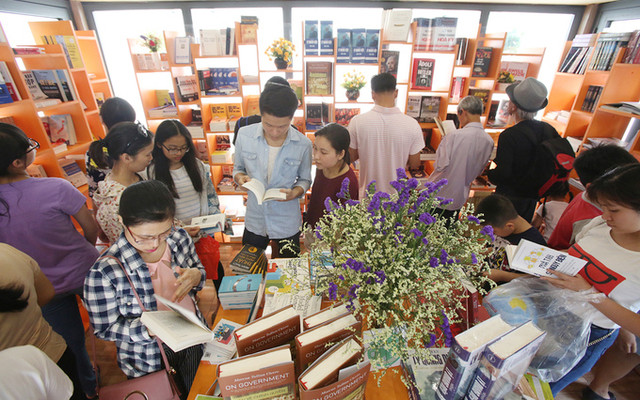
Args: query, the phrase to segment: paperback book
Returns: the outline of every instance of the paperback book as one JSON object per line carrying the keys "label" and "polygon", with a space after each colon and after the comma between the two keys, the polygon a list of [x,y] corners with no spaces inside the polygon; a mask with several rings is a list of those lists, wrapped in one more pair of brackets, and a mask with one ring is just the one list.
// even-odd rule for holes
{"label": "paperback book", "polygon": [[366,30],[363,28],[355,28],[351,30],[352,47],[351,45],[351,63],[364,63],[365,59],[366,39]]}
{"label": "paperback book", "polygon": [[337,54],[336,63],[349,63],[351,60],[351,29],[337,29]]}
{"label": "paperback book", "polygon": [[530,241],[522,238],[517,246],[513,245],[507,246],[506,251],[509,263],[511,269],[536,276],[555,277],[550,271],[555,271],[574,276],[586,265],[587,261]]}
{"label": "paperback book", "polygon": [[308,61],[306,64],[306,89],[307,95],[332,95],[332,83],[333,65],[331,62],[317,61]]}
{"label": "paperback book", "polygon": [[477,47],[476,52],[472,69],[472,77],[487,77],[491,61],[493,48],[489,47]]}
{"label": "paperback book", "polygon": [[263,250],[253,245],[246,244],[241,249],[234,257],[230,263],[230,266],[233,272],[237,274],[241,274],[254,273],[250,271],[262,272],[265,268],[266,270],[267,260]]}
{"label": "paperback book", "polygon": [[266,189],[261,181],[253,178],[251,180],[243,184],[242,186],[254,194],[257,200],[258,205],[262,205],[262,203],[266,201],[281,200],[286,200],[286,193],[281,192],[281,188],[276,188]]}
{"label": "paperback book", "polygon": [[366,29],[366,36],[365,55],[364,62],[374,64],[378,63],[379,41],[379,29]]}
{"label": "paperback book", "polygon": [[306,20],[304,23],[304,35],[305,33],[304,42],[304,51],[305,55],[318,55],[319,41],[318,20]]}
{"label": "paperback book", "polygon": [[236,348],[233,333],[236,329],[240,328],[242,325],[225,319],[221,319],[212,330],[213,334],[213,340],[205,344],[202,360],[213,364],[217,364],[232,359],[236,352]]}
{"label": "paperback book", "polygon": [[320,55],[334,55],[333,25],[333,21],[325,20],[320,22]]}
{"label": "paperback book", "polygon": [[360,108],[335,108],[335,121],[336,123],[344,126],[348,126],[352,118],[360,113]]}
{"label": "paperback book", "polygon": [[433,77],[435,60],[433,59],[428,59],[416,58],[413,62],[412,76],[411,81],[411,89],[416,90],[431,90]]}
{"label": "paperback book", "polygon": [[441,98],[438,96],[422,96],[420,114],[418,121],[424,123],[435,123],[435,118],[439,116],[439,111]]}
{"label": "paperback book", "polygon": [[380,60],[380,69],[382,73],[389,73],[396,77],[398,72],[398,64],[400,52],[391,50],[382,50]]}
{"label": "paperback book", "polygon": [[247,275],[224,276],[218,291],[218,297],[222,307],[226,310],[233,309],[251,309],[255,301],[257,294],[262,282],[262,274],[251,274]]}
{"label": "paperback book", "polygon": [[402,360],[401,363],[406,378],[410,385],[408,391],[410,400],[431,400],[435,398],[438,384],[441,378],[443,369],[448,356],[449,348],[430,348],[431,357],[427,359],[415,356],[409,356],[407,360]]}

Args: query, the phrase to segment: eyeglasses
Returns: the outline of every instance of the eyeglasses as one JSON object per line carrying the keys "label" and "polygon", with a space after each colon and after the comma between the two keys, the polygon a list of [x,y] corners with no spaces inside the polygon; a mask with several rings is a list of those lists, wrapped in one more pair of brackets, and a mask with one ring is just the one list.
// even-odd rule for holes
{"label": "eyeglasses", "polygon": [[185,154],[189,152],[190,151],[190,147],[189,146],[185,146],[177,148],[169,148],[162,144],[161,146],[171,154],[176,154],[185,153]]}
{"label": "eyeglasses", "polygon": [[150,237],[141,238],[137,238],[129,228],[127,225],[125,228],[128,232],[132,238],[135,243],[141,245],[153,243],[157,241],[160,242],[165,240],[175,231],[175,227],[172,223],[172,226],[166,231],[158,235]]}
{"label": "eyeglasses", "polygon": [[30,145],[25,152],[25,154],[27,154],[32,151],[40,148],[40,144],[35,139],[29,138],[28,138]]}

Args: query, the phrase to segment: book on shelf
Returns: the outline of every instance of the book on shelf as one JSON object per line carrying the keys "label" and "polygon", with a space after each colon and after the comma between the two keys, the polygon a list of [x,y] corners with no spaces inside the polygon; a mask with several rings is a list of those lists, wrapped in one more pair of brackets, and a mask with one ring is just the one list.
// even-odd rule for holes
{"label": "book on shelf", "polygon": [[[30,177],[35,178],[43,178],[48,176],[43,166],[39,164],[38,164],[33,163],[28,166],[27,166],[26,170]],[[0,121],[0,122],[4,122],[5,121]],[[85,182],[86,184],[86,179]]]}
{"label": "book on shelf", "polygon": [[77,141],[73,120],[70,114],[63,114],[59,115],[53,115],[41,117],[43,124],[52,144],[60,144],[75,145]]}
{"label": "book on shelf", "polygon": [[290,84],[291,88],[295,93],[297,98],[298,98],[299,104],[302,104],[304,91],[304,84],[302,80],[287,79],[288,83]]}
{"label": "book on shelf", "polygon": [[105,96],[103,92],[94,92],[94,97],[98,108],[100,108],[105,101],[106,100]]}
{"label": "book on shelf", "polygon": [[164,311],[143,311],[140,321],[152,332],[156,335],[169,347],[176,352],[198,344],[208,342],[212,340],[212,332],[205,323],[200,320],[194,312],[156,294],[155,297],[157,302],[167,307],[170,310]]}
{"label": "book on shelf", "polygon": [[478,47],[475,54],[472,70],[471,77],[488,77],[489,68],[491,63],[493,48],[491,47]]}
{"label": "book on shelf", "polygon": [[496,315],[455,336],[436,391],[436,400],[458,400],[464,397],[471,382],[482,355],[487,345],[493,342],[514,328],[503,320],[500,315]]}
{"label": "book on shelf", "polygon": [[379,43],[379,29],[366,29],[366,36],[365,53],[364,62],[367,63],[374,64],[378,63]]}
{"label": "book on shelf", "polygon": [[389,41],[397,41],[406,42],[411,26],[412,10],[408,9],[388,9],[383,11],[382,22],[384,36],[382,40]]}
{"label": "book on shelf", "polygon": [[210,157],[211,155],[211,162],[215,164],[221,164],[232,163],[233,161],[233,154],[228,150],[216,150],[211,152]]}
{"label": "book on shelf", "polygon": [[59,85],[62,90],[64,101],[69,101],[80,100],[80,102],[83,106],[83,110],[87,108],[84,104],[81,99],[79,99],[75,91],[75,88],[73,84],[70,76],[67,70],[57,69],[59,70],[55,70],[57,75]]}
{"label": "book on shelf", "polygon": [[518,245],[510,245],[506,247],[506,252],[509,262],[510,269],[536,276],[555,277],[550,271],[555,271],[574,276],[586,265],[587,261],[570,255],[566,253],[529,241],[525,239],[521,239]]}
{"label": "book on shelf", "polygon": [[429,348],[430,358],[423,358],[415,355],[411,355],[405,360],[400,360],[408,385],[409,400],[429,400],[434,399],[437,387],[449,352],[449,348]]}
{"label": "book on shelf", "polygon": [[364,63],[365,59],[366,39],[366,29],[362,28],[352,28],[351,31],[351,37],[352,41],[351,48],[351,63]]}
{"label": "book on shelf", "polygon": [[360,108],[336,108],[334,113],[335,121],[336,123],[344,126],[348,126],[352,118],[360,113]]}
{"label": "book on shelf", "polygon": [[640,63],[640,30],[634,30],[630,36],[629,41],[626,52],[621,63],[636,64]]}
{"label": "book on shelf", "polygon": [[492,127],[490,128],[499,127],[503,127],[500,123],[496,122],[496,117],[499,105],[499,101],[492,100],[490,105],[488,114],[487,115],[487,121],[486,123],[487,127]]}
{"label": "book on shelf", "polygon": [[370,369],[370,362],[357,363],[362,357],[364,349],[361,344],[356,341],[353,334],[333,346],[312,363],[298,378],[301,400],[320,399],[328,398],[335,399],[359,399],[364,397],[364,391]]}
{"label": "book on shelf", "polygon": [[227,109],[224,103],[214,103],[210,105],[211,115],[211,119],[209,123],[209,130],[212,132],[228,132],[227,119]]}
{"label": "book on shelf", "polygon": [[525,62],[510,62],[502,61],[500,67],[500,72],[506,71],[512,75],[514,79],[514,83],[518,83],[522,81],[526,78],[529,65],[529,63]]}
{"label": "book on shelf", "polygon": [[332,93],[333,66],[332,62],[318,61],[306,61],[306,91],[307,95],[331,95]]}
{"label": "book on shelf", "polygon": [[64,176],[63,177],[70,182],[77,188],[87,184],[87,179],[83,172],[80,168],[78,164],[74,160],[66,159],[59,159],[58,162],[63,171]]}
{"label": "book on shelf", "polygon": [[411,80],[411,90],[431,90],[432,86],[435,62],[435,59],[429,59],[417,58],[413,60],[413,64]]}
{"label": "book on shelf", "polygon": [[305,126],[307,130],[311,131],[321,129],[324,125],[322,119],[322,103],[306,103],[306,122]]}
{"label": "book on shelf", "polygon": [[201,96],[222,95],[233,95],[239,93],[238,68],[236,67],[230,67],[226,68],[218,67],[213,67],[206,69],[197,71],[199,84],[201,93]]}
{"label": "book on shelf", "polygon": [[161,106],[155,107],[147,110],[149,118],[159,119],[176,118],[178,114],[177,113],[177,107],[174,105],[165,105]]}
{"label": "book on shelf", "polygon": [[58,76],[56,70],[30,70],[37,84],[40,88],[43,93],[45,94],[46,98],[57,99],[61,101],[66,101],[64,96],[63,91],[58,81]]}
{"label": "book on shelf", "polygon": [[450,94],[451,101],[455,103],[459,102],[463,96],[464,92],[465,86],[467,79],[466,77],[454,77],[452,82]]}
{"label": "book on shelf", "polygon": [[47,95],[43,92],[38,83],[35,76],[32,71],[22,71],[28,89],[30,93],[32,98],[35,100],[47,99]]}
{"label": "book on shelf", "polygon": [[380,69],[382,73],[389,73],[396,77],[397,77],[400,52],[392,50],[381,50],[380,65]]}
{"label": "book on shelf", "polygon": [[243,325],[221,318],[212,330],[213,334],[213,340],[205,344],[202,360],[213,364],[217,364],[232,359],[236,351],[235,341],[232,333]]}
{"label": "book on shelf", "polygon": [[197,100],[199,96],[199,85],[198,80],[196,76],[176,76],[175,80],[178,93],[178,97],[181,102],[189,102]]}
{"label": "book on shelf", "polygon": [[303,326],[305,331],[317,326],[342,315],[350,311],[347,308],[346,304],[340,302],[334,304],[304,318],[303,319]]}
{"label": "book on shelf", "polygon": [[11,97],[13,101],[18,101],[22,100],[21,96],[18,90],[15,82],[5,61],[0,61],[0,79],[6,86]]}
{"label": "book on shelf", "polygon": [[242,186],[254,194],[257,200],[258,205],[260,205],[266,201],[281,200],[285,200],[287,195],[284,192],[280,192],[282,188],[274,188],[266,189],[262,182],[254,178],[251,179],[251,180],[243,184]]}
{"label": "book on shelf", "polygon": [[187,36],[183,37],[178,37],[174,38],[174,64],[191,64],[191,38]]}
{"label": "book on shelf", "polygon": [[218,291],[218,296],[223,309],[227,310],[234,309],[251,309],[259,289],[262,283],[262,274],[251,274],[228,276],[224,276]]}
{"label": "book on shelf", "polygon": [[12,103],[15,101],[14,100],[8,87],[5,83],[1,76],[0,77],[0,104],[5,104]]}
{"label": "book on shelf", "polygon": [[72,35],[43,35],[42,38],[45,43],[50,45],[57,44],[61,45],[69,66],[71,68],[83,68],[84,66],[78,45],[74,36]]}
{"label": "book on shelf", "polygon": [[508,113],[509,99],[503,99],[499,101],[492,101],[490,107],[489,112],[487,118],[487,127],[497,128],[506,126],[508,124],[510,116]]}
{"label": "book on shelf", "polygon": [[457,18],[453,17],[437,17],[432,20],[431,50],[436,51],[453,51],[456,43],[455,38],[457,23]]}
{"label": "book on shelf", "polygon": [[215,149],[218,150],[226,150],[230,149],[231,144],[229,135],[227,134],[218,134],[216,135],[215,136]]}
{"label": "book on shelf", "polygon": [[468,47],[469,39],[465,37],[460,37],[462,38],[456,38],[455,41],[458,46],[456,57],[456,65],[463,65],[466,58]]}
{"label": "book on shelf", "polygon": [[413,48],[415,52],[425,51],[429,51],[431,48],[431,37],[433,29],[432,24],[433,19],[427,18],[413,18],[416,25]]}
{"label": "book on shelf", "polygon": [[216,56],[235,55],[235,28],[223,28],[221,29],[200,29],[200,52],[203,57],[211,56]]}
{"label": "book on shelf", "polygon": [[420,115],[417,121],[424,123],[434,123],[436,118],[439,114],[440,105],[441,101],[441,97],[437,96],[422,96],[421,103],[420,111]]}
{"label": "book on shelf", "polygon": [[362,326],[361,321],[358,321],[352,313],[348,312],[305,331],[299,334],[295,337],[296,358],[296,364],[297,372],[299,373],[306,369],[308,365],[321,356],[327,349],[329,344],[339,342],[349,336],[360,333]]}
{"label": "book on shelf", "polygon": [[320,21],[320,55],[334,55],[333,27],[333,21],[329,20]]}
{"label": "book on shelf", "polygon": [[241,23],[240,28],[240,44],[257,44],[257,37],[258,23]]}
{"label": "book on shelf", "polygon": [[219,365],[217,369],[218,382],[221,394],[225,400],[238,399],[295,399],[295,384],[294,363],[288,346],[281,346],[228,361]]}
{"label": "book on shelf", "polygon": [[601,33],[597,40],[591,59],[589,63],[588,69],[593,70],[599,70],[606,71],[610,70],[617,57],[618,53],[622,47],[627,45],[631,37],[631,32],[619,33],[615,32],[609,33]]}
{"label": "book on shelf", "polygon": [[317,20],[304,20],[304,55],[319,55],[319,25]]}
{"label": "book on shelf", "polygon": [[630,114],[640,115],[640,102],[621,102],[619,103],[610,103],[602,105],[601,108],[605,109],[618,111],[623,112],[632,113]]}
{"label": "book on shelf", "polygon": [[158,106],[173,105],[174,105],[173,96],[172,97],[169,90],[155,90],[155,94],[157,101]]}
{"label": "book on shelf", "polygon": [[13,47],[12,49],[15,55],[29,55],[42,54],[46,53],[45,49],[42,47],[24,47],[16,46],[18,47]]}
{"label": "book on shelf", "polygon": [[481,99],[483,103],[483,110],[487,110],[489,98],[490,91],[489,89],[475,88],[469,88],[468,94],[471,96],[475,96]]}
{"label": "book on shelf", "polygon": [[341,29],[337,29],[337,48],[336,52],[337,54],[336,63],[349,63],[351,60],[351,29]]}
{"label": "book on shelf", "polygon": [[267,260],[263,250],[257,247],[247,244],[246,243],[234,257],[230,263],[230,266],[234,273],[238,274],[241,273],[248,273],[252,271],[259,271],[260,273],[266,269]]}
{"label": "book on shelf", "polygon": [[422,97],[420,96],[410,95],[407,101],[407,105],[405,114],[419,121],[420,114]]}
{"label": "book on shelf", "polygon": [[589,85],[582,104],[581,109],[583,111],[590,112],[594,112],[595,108],[598,103],[601,93],[602,95],[603,86],[597,85]]}
{"label": "book on shelf", "polygon": [[233,334],[236,342],[237,351],[239,356],[256,353],[263,350],[290,343],[301,331],[301,325],[300,316],[291,305],[274,312],[263,316],[235,330]]}
{"label": "book on shelf", "polygon": [[519,326],[486,347],[479,365],[475,372],[475,375],[469,388],[465,399],[474,400],[499,398],[512,391],[519,382],[545,337],[546,333],[535,326],[534,322],[530,321]]}
{"label": "book on shelf", "polygon": [[[227,123],[230,131],[234,131],[236,123],[243,115],[242,109],[242,105],[239,103],[226,103]],[[230,140],[226,143],[230,145]]]}

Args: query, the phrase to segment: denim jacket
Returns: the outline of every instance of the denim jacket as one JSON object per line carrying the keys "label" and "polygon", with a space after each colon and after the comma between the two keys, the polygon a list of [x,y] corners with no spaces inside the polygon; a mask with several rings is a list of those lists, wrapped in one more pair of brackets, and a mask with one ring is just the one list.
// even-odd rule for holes
{"label": "denim jacket", "polygon": [[[311,140],[290,126],[287,136],[277,156],[270,181],[267,183],[267,170],[269,147],[263,134],[262,123],[256,123],[240,129],[237,136],[233,175],[240,173],[246,173],[249,177],[257,179],[263,183],[266,189],[274,188],[291,189],[295,186],[301,186],[306,193],[311,184],[311,167],[312,147]],[[245,227],[252,233],[274,239],[283,239],[294,235],[300,230],[302,222],[299,202],[298,198],[288,201],[268,201],[258,205],[256,197],[253,193],[249,191],[245,221]]]}

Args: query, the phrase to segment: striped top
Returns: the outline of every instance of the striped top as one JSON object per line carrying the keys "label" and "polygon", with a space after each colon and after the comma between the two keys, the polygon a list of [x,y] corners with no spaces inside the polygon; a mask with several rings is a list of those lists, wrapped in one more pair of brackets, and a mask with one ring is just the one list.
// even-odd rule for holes
{"label": "striped top", "polygon": [[200,216],[200,194],[195,190],[190,178],[184,166],[180,168],[170,171],[175,187],[179,197],[175,199],[176,207],[176,217],[185,224],[189,224],[192,218]]}

